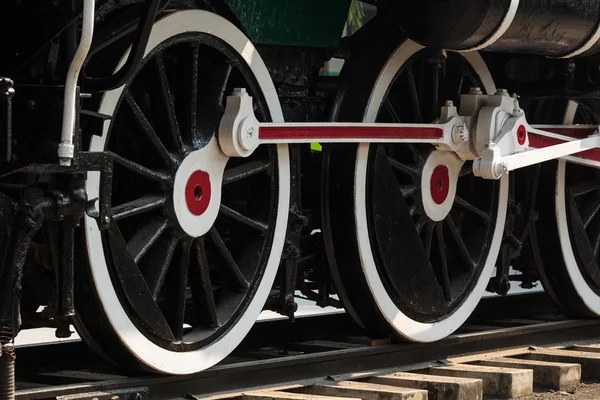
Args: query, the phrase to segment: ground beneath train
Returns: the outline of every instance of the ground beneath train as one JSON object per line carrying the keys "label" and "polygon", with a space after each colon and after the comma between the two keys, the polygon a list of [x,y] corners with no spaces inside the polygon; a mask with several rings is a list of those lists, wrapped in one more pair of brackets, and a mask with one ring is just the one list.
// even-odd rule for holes
{"label": "ground beneath train", "polygon": [[563,399],[567,397],[571,399],[582,400],[595,400],[600,399],[600,383],[596,382],[597,383],[581,383],[568,388],[564,391],[557,391],[537,392],[531,396],[520,398],[522,400],[545,399],[551,400],[556,399]]}

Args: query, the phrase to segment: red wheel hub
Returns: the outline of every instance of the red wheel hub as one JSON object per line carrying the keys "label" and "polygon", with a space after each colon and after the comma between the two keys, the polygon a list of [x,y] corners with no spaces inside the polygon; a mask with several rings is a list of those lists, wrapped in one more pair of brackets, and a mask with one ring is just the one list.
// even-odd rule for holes
{"label": "red wheel hub", "polygon": [[527,131],[524,125],[520,125],[517,129],[517,138],[519,145],[524,145],[526,140],[527,135]]}
{"label": "red wheel hub", "polygon": [[207,172],[199,170],[193,172],[189,178],[185,188],[185,196],[188,209],[193,214],[198,216],[203,214],[207,209],[209,205],[211,196],[211,191],[210,178]]}
{"label": "red wheel hub", "polygon": [[436,204],[442,204],[446,199],[448,195],[450,185],[448,168],[443,165],[438,165],[433,171],[430,181],[430,188],[431,196],[433,200]]}

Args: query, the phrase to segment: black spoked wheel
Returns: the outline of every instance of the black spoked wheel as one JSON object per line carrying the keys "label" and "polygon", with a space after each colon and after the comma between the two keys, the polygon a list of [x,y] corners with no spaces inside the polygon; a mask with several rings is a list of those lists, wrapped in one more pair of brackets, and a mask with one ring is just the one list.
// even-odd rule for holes
{"label": "black spoked wheel", "polygon": [[[232,24],[213,14],[198,10],[175,12],[156,23],[144,61],[132,79],[124,87],[105,93],[99,112],[113,117],[101,136],[93,138],[90,145],[92,151],[107,150],[115,154],[115,167],[112,184],[112,220],[107,231],[101,232],[93,219],[86,220],[86,240],[89,274],[80,286],[78,310],[85,337],[120,364],[161,372],[182,374],[197,372],[218,362],[236,347],[255,321],[271,288],[283,246],[289,198],[289,162],[286,146],[262,146],[249,157],[228,159],[221,151],[216,135],[227,97],[236,87],[246,88],[255,101],[255,112],[259,120],[281,120],[281,109],[264,65],[254,52],[251,65],[241,52],[250,44]],[[88,179],[88,193],[98,195],[99,175]]]}
{"label": "black spoked wheel", "polygon": [[[564,312],[575,317],[600,316],[600,217],[599,213],[600,209],[600,152],[592,150],[584,154],[587,164],[571,163],[569,158],[545,163],[540,166],[538,200],[536,206],[539,210],[539,219],[534,233],[537,245],[533,250],[541,281],[545,290]],[[534,112],[534,122],[558,124],[597,124],[599,104],[594,100],[587,100],[583,105],[562,99],[533,102],[549,111],[545,116]]]}
{"label": "black spoked wheel", "polygon": [[[501,240],[506,208],[507,178],[494,182],[473,177],[471,163],[462,161],[453,153],[436,150],[428,144],[363,144],[356,146],[330,146],[329,151],[329,181],[325,190],[329,188],[326,206],[334,249],[334,271],[344,304],[349,306],[361,323],[373,332],[390,333],[415,341],[430,341],[440,339],[453,332],[466,320],[484,292],[494,267]],[[372,79],[368,97],[358,97],[350,88],[341,103],[337,120],[349,120],[354,115],[362,115],[365,121],[398,122],[432,122],[437,116],[445,100],[459,101],[459,95],[474,87],[495,91],[488,71],[477,53],[466,56],[455,53],[443,57],[406,40],[387,58],[382,71]]]}

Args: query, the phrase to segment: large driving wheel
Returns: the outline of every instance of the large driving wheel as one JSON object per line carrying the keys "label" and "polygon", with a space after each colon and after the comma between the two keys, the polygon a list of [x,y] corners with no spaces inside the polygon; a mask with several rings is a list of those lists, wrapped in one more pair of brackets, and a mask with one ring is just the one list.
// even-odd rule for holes
{"label": "large driving wheel", "polygon": [[[493,271],[501,242],[507,204],[508,176],[496,182],[473,177],[471,162],[464,162],[451,152],[439,151],[427,144],[377,144],[334,145],[327,147],[328,172],[324,180],[324,225],[329,243],[329,257],[336,286],[345,307],[356,320],[374,334],[390,334],[414,341],[434,341],[451,334],[468,318],[483,294]],[[342,87],[334,116],[338,121],[393,122],[433,122],[445,100],[460,101],[459,95],[468,91],[470,87],[480,87],[484,92],[494,93],[496,89],[483,61],[477,53],[437,53],[408,40],[397,43],[401,33],[393,31],[380,34],[386,43],[374,51],[353,56],[342,77],[351,84]]]}
{"label": "large driving wheel", "polygon": [[[131,80],[124,86],[104,93],[99,112],[109,117],[101,136],[92,137],[89,151],[108,150],[115,154],[115,167],[112,182],[112,220],[108,231],[100,231],[95,220],[87,217],[85,221],[86,267],[78,280],[77,307],[82,337],[122,367],[174,374],[189,374],[208,368],[223,359],[238,345],[256,320],[272,287],[284,243],[289,203],[289,153],[286,145],[262,146],[247,158],[227,158],[220,149],[216,134],[227,96],[237,87],[245,87],[254,99],[256,117],[263,121],[283,122],[281,106],[266,67],[250,41],[230,22],[210,12],[197,10],[172,12],[154,24],[142,64]],[[90,174],[86,187],[90,198],[99,197],[100,174]]]}
{"label": "large driving wheel", "polygon": [[[545,290],[567,314],[575,317],[596,316],[600,314],[600,151],[591,150],[584,153],[589,165],[582,165],[569,158],[543,163],[540,168],[538,199],[539,218],[536,231],[539,244],[536,249],[539,262],[540,279]],[[590,99],[581,105],[571,101],[557,99],[545,106],[552,109],[547,119],[539,122],[573,124],[597,124],[600,104],[595,100]]]}

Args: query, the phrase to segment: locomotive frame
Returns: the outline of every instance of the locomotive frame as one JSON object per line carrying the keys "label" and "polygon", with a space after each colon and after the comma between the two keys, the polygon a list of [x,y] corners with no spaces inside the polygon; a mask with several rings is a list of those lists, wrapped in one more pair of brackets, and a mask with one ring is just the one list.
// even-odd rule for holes
{"label": "locomotive frame", "polygon": [[[61,16],[32,41],[13,41],[1,68],[0,186],[2,267],[0,271],[0,336],[3,358],[13,357],[11,342],[20,328],[54,326],[59,336],[67,336],[72,321],[85,341],[102,355],[125,368],[175,374],[193,373],[212,366],[234,349],[264,307],[294,318],[296,290],[322,306],[343,307],[367,332],[415,341],[435,341],[451,333],[465,321],[486,289],[504,295],[510,286],[509,265],[519,268],[524,288],[537,280],[567,313],[586,316],[600,315],[600,284],[597,272],[600,227],[594,222],[600,208],[594,176],[600,161],[596,100],[600,59],[589,52],[595,32],[576,53],[584,57],[561,59],[493,51],[485,54],[474,51],[495,44],[511,26],[519,1],[508,1],[507,17],[483,44],[467,52],[424,47],[406,37],[394,17],[397,3],[377,0],[378,14],[357,32],[338,43],[327,36],[295,35],[284,29],[285,19],[272,23],[285,32],[277,41],[257,19],[269,1],[259,1],[251,7],[235,1],[177,1],[159,0],[78,2],[63,0],[34,7],[14,0],[7,8],[16,17],[3,28],[3,35],[31,27],[18,25],[26,17],[39,22],[50,9]],[[340,77],[319,77],[318,70],[333,56],[344,57],[346,63]],[[343,23],[349,2],[341,0],[329,9],[331,20]],[[322,153],[310,150],[310,142],[324,143]],[[541,194],[552,197],[552,204],[540,204]],[[544,253],[541,242],[554,245]]]}

